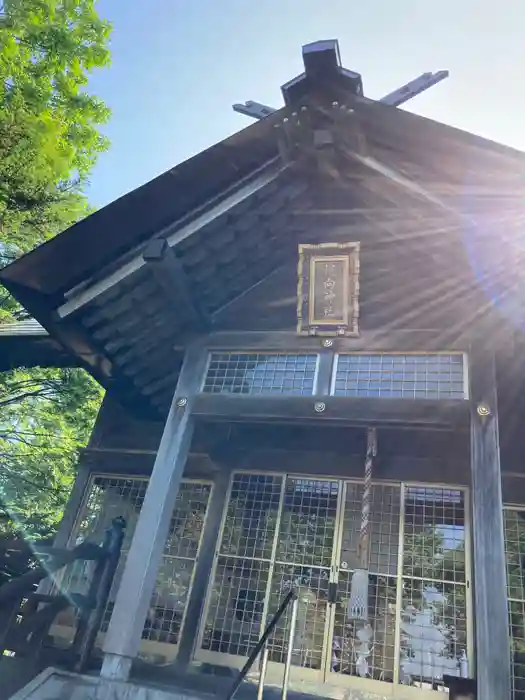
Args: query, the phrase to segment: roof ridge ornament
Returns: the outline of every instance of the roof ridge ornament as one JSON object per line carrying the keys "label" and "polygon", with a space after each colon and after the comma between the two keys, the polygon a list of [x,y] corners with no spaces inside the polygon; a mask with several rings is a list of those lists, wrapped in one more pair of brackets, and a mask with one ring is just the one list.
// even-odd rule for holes
{"label": "roof ridge ornament", "polygon": [[[296,107],[308,92],[330,93],[339,88],[359,98],[363,98],[363,89],[362,78],[359,73],[346,69],[341,65],[341,61],[338,41],[334,39],[313,42],[302,47],[303,60],[305,68],[303,73],[284,84],[281,89],[286,107]],[[381,103],[393,106],[401,105],[440,82],[449,76],[449,72],[445,70],[434,72],[426,72],[378,100]],[[249,100],[242,104],[238,102],[232,106],[234,111],[259,120],[268,116],[278,110],[255,101]]]}

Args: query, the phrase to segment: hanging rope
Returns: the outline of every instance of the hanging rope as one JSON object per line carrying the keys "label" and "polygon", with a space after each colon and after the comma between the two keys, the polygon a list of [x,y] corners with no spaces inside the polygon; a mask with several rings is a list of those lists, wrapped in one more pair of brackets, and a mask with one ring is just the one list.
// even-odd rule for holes
{"label": "hanging rope", "polygon": [[363,492],[361,525],[359,543],[360,566],[363,570],[368,568],[369,550],[370,519],[372,492],[372,476],[373,460],[377,453],[377,434],[375,428],[367,428],[367,447],[365,463],[364,486]]}
{"label": "hanging rope", "polygon": [[377,437],[375,428],[367,428],[367,448],[366,452],[364,484],[362,502],[362,513],[358,547],[359,563],[359,568],[355,570],[352,579],[347,615],[349,619],[365,621],[368,619],[369,582],[368,569],[369,553],[370,517],[372,493],[372,476],[373,460],[377,453]]}

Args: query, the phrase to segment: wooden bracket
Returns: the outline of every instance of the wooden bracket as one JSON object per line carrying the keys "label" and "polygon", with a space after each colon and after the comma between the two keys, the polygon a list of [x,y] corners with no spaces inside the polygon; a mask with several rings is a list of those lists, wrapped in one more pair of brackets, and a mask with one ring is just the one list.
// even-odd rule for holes
{"label": "wooden bracket", "polygon": [[147,265],[152,271],[159,284],[163,289],[170,304],[179,317],[182,313],[199,331],[207,331],[211,325],[209,317],[199,306],[191,293],[191,284],[181,262],[166,240],[162,238],[158,238],[151,241],[146,247],[143,253],[143,258]]}

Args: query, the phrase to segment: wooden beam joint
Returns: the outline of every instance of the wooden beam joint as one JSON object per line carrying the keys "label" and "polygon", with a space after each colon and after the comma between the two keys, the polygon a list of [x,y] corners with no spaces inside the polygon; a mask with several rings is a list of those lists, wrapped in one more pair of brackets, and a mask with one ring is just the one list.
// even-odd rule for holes
{"label": "wooden beam joint", "polygon": [[143,259],[147,266],[152,272],[164,292],[169,303],[177,313],[179,323],[181,314],[185,316],[191,324],[199,331],[207,331],[211,324],[208,314],[199,306],[191,292],[190,282],[181,262],[165,238],[152,239],[143,252]]}

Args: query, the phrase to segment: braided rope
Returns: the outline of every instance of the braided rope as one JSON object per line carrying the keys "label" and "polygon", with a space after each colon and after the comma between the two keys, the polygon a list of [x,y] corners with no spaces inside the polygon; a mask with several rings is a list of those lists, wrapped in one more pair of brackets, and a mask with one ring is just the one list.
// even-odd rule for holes
{"label": "braided rope", "polygon": [[368,568],[368,546],[372,490],[372,475],[373,459],[377,453],[377,437],[375,428],[367,428],[367,447],[365,465],[364,485],[363,492],[361,525],[359,543],[360,549],[361,567],[364,569]]}

